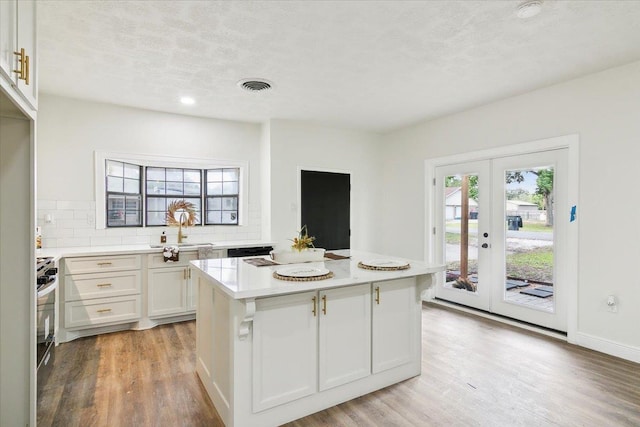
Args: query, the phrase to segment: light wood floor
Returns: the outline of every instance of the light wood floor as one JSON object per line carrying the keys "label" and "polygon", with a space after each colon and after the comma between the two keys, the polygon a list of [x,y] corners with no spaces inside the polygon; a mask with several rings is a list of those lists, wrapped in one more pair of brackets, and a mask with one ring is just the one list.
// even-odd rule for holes
{"label": "light wood floor", "polygon": [[[289,427],[314,426],[503,426],[640,426],[640,365],[570,345],[547,337],[429,303],[423,310],[423,367],[421,376],[328,409],[288,424]],[[142,331],[129,331],[82,339],[58,346],[53,374],[40,403],[38,426],[219,426],[223,425],[194,372],[195,322],[185,322]]]}

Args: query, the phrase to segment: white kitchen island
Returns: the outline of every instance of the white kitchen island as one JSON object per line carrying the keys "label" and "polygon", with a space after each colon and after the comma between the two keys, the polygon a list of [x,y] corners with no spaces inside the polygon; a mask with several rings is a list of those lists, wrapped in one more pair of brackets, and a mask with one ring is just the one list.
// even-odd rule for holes
{"label": "white kitchen island", "polygon": [[[304,267],[331,270],[333,278],[314,281],[287,281],[274,278],[273,273],[289,266],[254,266],[239,258],[215,259],[192,261],[199,296],[197,305],[196,370],[218,412],[227,426],[276,426],[421,374],[421,293],[435,282],[434,274],[444,269],[444,265],[434,265],[362,252],[335,251],[339,254],[350,255],[350,259],[305,263]],[[409,270],[377,271],[359,268],[358,261],[382,260],[409,261]]]}

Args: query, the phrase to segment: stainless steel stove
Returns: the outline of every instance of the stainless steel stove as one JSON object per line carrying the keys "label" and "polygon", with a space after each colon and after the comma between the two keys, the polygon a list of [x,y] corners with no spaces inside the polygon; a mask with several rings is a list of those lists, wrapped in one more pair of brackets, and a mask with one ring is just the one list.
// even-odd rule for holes
{"label": "stainless steel stove", "polygon": [[42,257],[36,259],[37,277],[36,283],[37,297],[37,322],[36,337],[37,357],[36,361],[37,373],[38,393],[40,393],[50,374],[50,369],[53,364],[55,341],[56,303],[56,290],[58,283],[58,270],[52,257]]}

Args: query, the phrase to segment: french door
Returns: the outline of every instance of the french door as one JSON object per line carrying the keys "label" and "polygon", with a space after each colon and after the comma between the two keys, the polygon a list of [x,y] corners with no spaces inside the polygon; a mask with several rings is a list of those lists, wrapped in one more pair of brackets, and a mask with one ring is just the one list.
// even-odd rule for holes
{"label": "french door", "polygon": [[446,271],[436,290],[436,297],[453,302],[564,332],[567,328],[567,273],[565,268],[567,229],[569,215],[567,183],[568,149],[558,149],[522,155],[501,157],[478,161],[439,166],[435,168],[436,206],[435,220],[437,225],[436,257],[447,265]]}

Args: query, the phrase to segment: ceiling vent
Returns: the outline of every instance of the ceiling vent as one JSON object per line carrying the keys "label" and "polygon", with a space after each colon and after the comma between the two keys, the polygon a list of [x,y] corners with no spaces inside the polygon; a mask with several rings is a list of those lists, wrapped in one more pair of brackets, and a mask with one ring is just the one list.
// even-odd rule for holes
{"label": "ceiling vent", "polygon": [[269,90],[273,87],[273,83],[265,79],[260,79],[253,78],[249,79],[244,79],[239,81],[238,85],[243,89],[250,92],[260,92]]}

